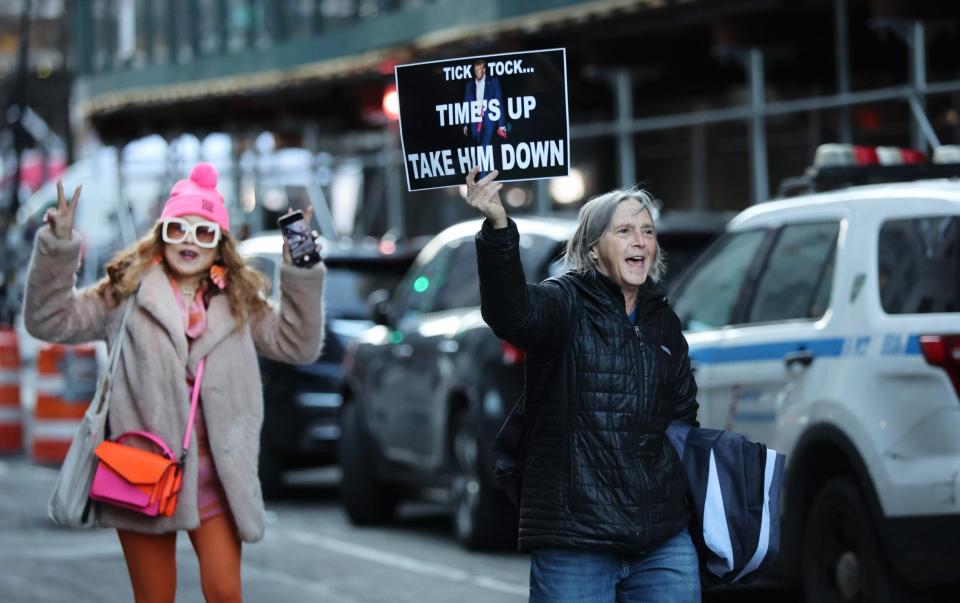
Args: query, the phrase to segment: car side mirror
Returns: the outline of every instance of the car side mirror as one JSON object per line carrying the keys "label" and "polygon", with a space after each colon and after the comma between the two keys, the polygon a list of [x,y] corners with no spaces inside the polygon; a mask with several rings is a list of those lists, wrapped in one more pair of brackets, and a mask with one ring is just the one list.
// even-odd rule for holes
{"label": "car side mirror", "polygon": [[374,323],[379,325],[390,326],[390,316],[392,309],[392,305],[390,301],[390,294],[388,290],[384,289],[379,289],[370,293],[366,301],[370,318]]}

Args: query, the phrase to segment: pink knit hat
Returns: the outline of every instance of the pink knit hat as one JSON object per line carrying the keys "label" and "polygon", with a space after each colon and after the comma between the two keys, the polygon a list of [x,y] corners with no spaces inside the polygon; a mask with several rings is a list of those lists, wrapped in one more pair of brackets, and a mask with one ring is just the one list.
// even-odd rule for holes
{"label": "pink knit hat", "polygon": [[197,215],[218,223],[223,231],[229,231],[229,214],[225,206],[223,198],[216,189],[218,174],[215,168],[210,163],[200,162],[192,169],[189,179],[179,181],[173,186],[170,197],[165,203],[161,216],[161,220],[172,217],[178,217],[188,215]]}

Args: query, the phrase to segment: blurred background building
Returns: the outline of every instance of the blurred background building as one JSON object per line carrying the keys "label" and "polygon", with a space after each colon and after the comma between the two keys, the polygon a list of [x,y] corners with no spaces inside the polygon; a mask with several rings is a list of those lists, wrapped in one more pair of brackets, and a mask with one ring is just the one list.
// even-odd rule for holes
{"label": "blurred background building", "polygon": [[[3,204],[5,220],[20,205],[19,225],[34,221],[54,194],[28,195],[67,164],[86,162],[64,178],[84,182],[85,200],[94,206],[91,246],[108,250],[131,240],[154,218],[168,188],[198,158],[215,162],[242,233],[267,229],[288,205],[314,204],[326,235],[400,238],[433,233],[469,214],[456,189],[406,193],[391,91],[395,64],[481,54],[563,47],[567,49],[573,175],[569,178],[510,185],[504,194],[514,213],[546,214],[574,207],[597,192],[641,182],[662,199],[666,210],[719,211],[740,209],[775,195],[778,182],[805,170],[817,145],[832,141],[909,146],[929,152],[938,143],[960,143],[960,5],[932,0],[140,0],[6,0],[0,3],[0,92],[6,105],[0,142],[4,171]],[[21,151],[19,196],[12,191],[18,144]],[[27,169],[39,160],[37,177]]]}

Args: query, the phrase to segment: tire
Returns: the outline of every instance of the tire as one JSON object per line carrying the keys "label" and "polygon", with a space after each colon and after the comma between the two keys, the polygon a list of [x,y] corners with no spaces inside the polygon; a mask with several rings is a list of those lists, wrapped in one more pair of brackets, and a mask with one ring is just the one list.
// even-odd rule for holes
{"label": "tire", "polygon": [[811,506],[804,528],[802,557],[805,600],[809,603],[855,603],[896,602],[912,600],[885,561],[874,525],[859,489],[853,479],[843,477],[830,480],[819,490]]}
{"label": "tire", "polygon": [[341,502],[351,523],[358,526],[382,524],[390,521],[394,517],[398,501],[395,490],[374,477],[374,468],[371,456],[372,443],[367,436],[356,408],[356,404],[350,403],[341,408],[341,433],[338,452],[342,474],[340,488]]}
{"label": "tire", "polygon": [[517,512],[503,493],[494,485],[487,482],[483,477],[479,444],[467,412],[461,411],[452,422],[452,431],[450,439],[452,467],[450,494],[453,530],[457,539],[467,548],[473,550],[488,550],[506,548],[515,549],[517,540]]}

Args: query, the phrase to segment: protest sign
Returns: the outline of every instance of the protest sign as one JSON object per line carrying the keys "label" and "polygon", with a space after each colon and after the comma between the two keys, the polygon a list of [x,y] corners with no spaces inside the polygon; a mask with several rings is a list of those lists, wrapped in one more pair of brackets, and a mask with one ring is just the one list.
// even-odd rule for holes
{"label": "protest sign", "polygon": [[469,170],[480,165],[482,175],[497,168],[499,182],[567,176],[570,156],[565,49],[546,50],[479,56],[396,66],[395,73],[400,109],[400,129],[408,191],[462,185]]}

